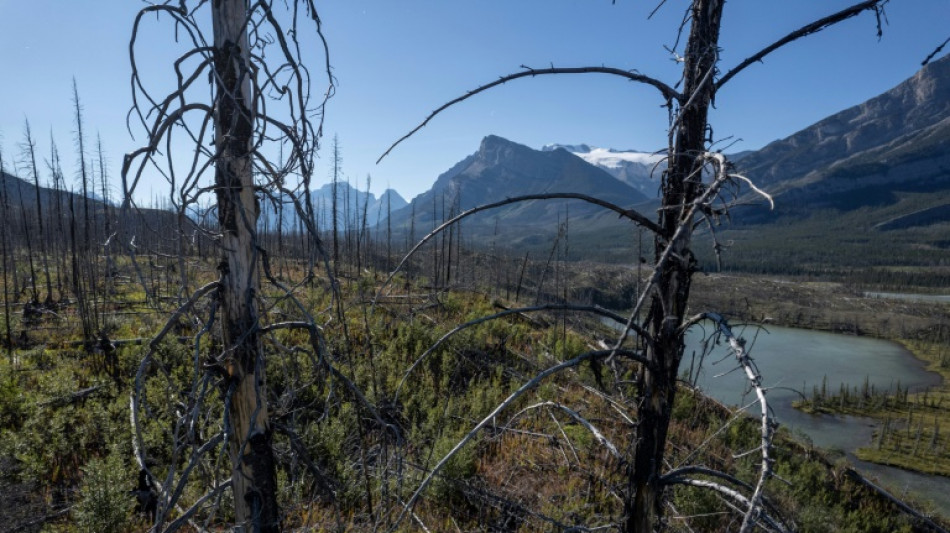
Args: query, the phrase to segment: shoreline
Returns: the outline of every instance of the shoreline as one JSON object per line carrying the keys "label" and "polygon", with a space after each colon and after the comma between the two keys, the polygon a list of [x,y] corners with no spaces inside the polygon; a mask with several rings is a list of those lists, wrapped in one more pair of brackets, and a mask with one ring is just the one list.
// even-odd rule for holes
{"label": "shoreline", "polygon": [[801,329],[879,339],[897,343],[927,370],[940,378],[937,384],[923,390],[861,391],[853,388],[842,395],[837,383],[830,384],[830,390],[817,406],[809,405],[811,398],[795,402],[794,407],[799,411],[864,417],[873,420],[876,426],[870,442],[857,446],[854,454],[859,460],[927,475],[950,477],[950,305],[941,301],[920,300],[905,292],[906,299],[867,296],[876,289],[868,287],[849,287],[837,282],[784,280],[770,277],[729,273],[698,276],[690,306],[706,309],[718,309],[731,319]]}

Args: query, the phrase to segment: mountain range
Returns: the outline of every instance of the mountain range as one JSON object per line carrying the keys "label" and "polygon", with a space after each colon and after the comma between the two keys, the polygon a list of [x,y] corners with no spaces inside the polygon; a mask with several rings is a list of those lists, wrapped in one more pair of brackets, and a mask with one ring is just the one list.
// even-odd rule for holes
{"label": "mountain range", "polygon": [[[404,208],[409,203],[393,189],[387,189],[377,198],[372,192],[359,190],[346,181],[339,181],[336,186],[335,194],[337,199],[337,228],[357,229],[363,226],[364,218],[366,227],[374,227],[386,219],[390,213]],[[279,201],[266,201],[261,204],[260,222],[270,228],[275,228],[278,223],[282,223],[285,230],[296,229],[299,220],[291,198],[287,196],[279,196]],[[333,183],[311,190],[311,198],[318,227],[323,230],[331,228],[332,210],[334,195]]]}
{"label": "mountain range", "polygon": [[[889,242],[911,255],[927,249],[931,264],[947,263],[950,246],[950,55],[928,64],[909,79],[881,95],[830,116],[802,130],[757,150],[729,155],[739,171],[775,198],[776,208],[771,211],[759,196],[746,195],[732,211],[724,237],[744,244],[746,259],[760,252],[773,254],[772,262],[789,263],[799,259],[779,258],[776,250],[799,238],[806,244],[822,243],[815,255],[828,254],[829,250],[860,256],[870,264],[887,260]],[[458,211],[524,194],[547,192],[576,192],[594,196],[626,208],[633,206],[648,215],[656,209],[660,174],[664,169],[661,155],[627,150],[553,144],[535,150],[495,136],[487,136],[475,152],[438,177],[432,188],[392,215],[392,227],[406,227],[414,220],[417,236]],[[616,216],[576,201],[511,205],[478,215],[468,225],[467,235],[477,243],[506,232],[505,243],[516,249],[549,241],[558,220],[570,213],[572,248],[583,255],[585,247],[597,252],[622,241],[630,252],[630,226],[616,222]],[[801,261],[813,260],[804,251]],[[875,253],[865,252],[869,244]]]}
{"label": "mountain range", "polygon": [[[477,206],[520,196],[567,192],[588,195],[625,208],[635,204],[649,201],[648,197],[615,177],[605,169],[593,165],[563,148],[539,151],[490,134],[483,139],[478,150],[439,176],[431,189],[414,198],[409,206],[393,213],[391,223],[393,227],[413,230],[418,237],[454,215]],[[567,220],[587,228],[598,226],[605,213],[602,208],[579,200],[534,200],[509,204],[474,216],[465,221],[466,232],[477,240],[489,235],[504,242],[509,246],[540,244],[559,231],[558,223]]]}
{"label": "mountain range", "polygon": [[[797,268],[802,272],[823,272],[841,256],[856,264],[884,269],[924,266],[950,269],[950,56],[944,56],[885,93],[833,115],[758,150],[729,155],[737,170],[775,198],[774,211],[757,197],[747,194],[730,213],[731,223],[715,231],[721,243],[735,243],[730,252],[734,264],[747,269]],[[392,189],[377,197],[340,181],[336,188],[338,227],[357,228],[388,223],[394,233],[419,238],[446,219],[474,207],[519,196],[569,192],[591,196],[625,209],[634,208],[648,216],[655,212],[663,157],[654,153],[576,145],[549,144],[538,150],[489,134],[476,151],[436,178],[432,188],[408,202]],[[550,250],[551,238],[568,226],[573,257],[628,261],[643,240],[632,226],[617,220],[617,214],[581,200],[512,202],[465,219],[464,236],[471,245],[495,243],[516,250]],[[262,202],[262,225],[271,230],[281,221],[287,230],[299,223],[287,197]],[[329,183],[310,192],[320,229],[330,229],[334,188]],[[13,206],[21,197],[30,210],[36,199],[34,185],[6,174],[6,196]],[[56,192],[40,187],[40,203],[49,205]],[[93,200],[93,211],[102,211],[103,203]]]}
{"label": "mountain range", "polygon": [[[800,215],[804,211],[826,208],[849,210],[867,206],[886,206],[898,202],[900,193],[933,193],[950,189],[950,55],[926,66],[909,79],[881,95],[828,117],[805,129],[743,157],[738,165],[741,172],[774,196],[780,214]],[[932,207],[946,205],[941,195],[936,195]],[[760,210],[751,220],[761,221],[764,214]]]}

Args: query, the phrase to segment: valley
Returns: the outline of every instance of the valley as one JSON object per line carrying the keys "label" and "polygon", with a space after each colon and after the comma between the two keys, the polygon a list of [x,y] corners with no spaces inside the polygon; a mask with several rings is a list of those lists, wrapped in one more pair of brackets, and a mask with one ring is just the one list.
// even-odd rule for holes
{"label": "valley", "polygon": [[[950,56],[936,48],[914,74],[881,93],[757,148],[730,154],[732,137],[717,138],[712,126],[722,85],[778,48],[863,14],[883,31],[886,1],[870,0],[826,14],[736,64],[733,26],[720,33],[724,1],[690,1],[667,57],[674,67],[661,81],[637,67],[528,65],[460,93],[390,140],[392,125],[415,113],[415,98],[360,119],[361,134],[382,146],[376,165],[415,142],[412,198],[349,174],[340,138],[323,139],[334,96],[359,56],[379,70],[358,88],[360,113],[375,106],[369,88],[422,93],[455,63],[481,64],[476,55],[426,60],[452,41],[427,39],[420,53],[383,65],[355,43],[371,25],[351,25],[344,35],[326,33],[315,2],[147,2],[130,23],[131,107],[124,127],[137,140],[114,177],[98,133],[93,150],[74,77],[71,119],[76,168],[65,170],[51,130],[48,155],[27,122],[11,160],[0,147],[0,527],[23,532],[343,531],[761,531],[944,532],[950,530]],[[612,76],[649,94],[661,109],[660,151],[640,151],[600,142],[605,139],[520,139],[498,125],[511,106],[457,121],[483,134],[435,175],[428,159],[444,162],[451,135],[421,138],[452,108],[497,86],[557,74]],[[179,54],[158,70],[153,22],[174,37],[167,45]],[[559,104],[558,114],[598,108],[594,91]],[[414,39],[416,15],[394,17],[402,33],[390,46]],[[342,69],[329,58],[333,39],[341,39]],[[554,5],[525,19],[539,27]],[[781,119],[773,102],[757,121]]]}

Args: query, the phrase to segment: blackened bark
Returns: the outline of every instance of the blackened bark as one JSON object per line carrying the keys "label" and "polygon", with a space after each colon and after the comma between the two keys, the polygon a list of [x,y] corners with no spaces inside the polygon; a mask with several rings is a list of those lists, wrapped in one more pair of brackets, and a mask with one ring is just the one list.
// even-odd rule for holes
{"label": "blackened bark", "polygon": [[90,233],[91,227],[89,207],[88,180],[85,158],[84,140],[82,114],[82,110],[79,98],[77,84],[75,78],[73,78],[73,89],[75,117],[77,130],[77,146],[79,153],[80,173],[82,189],[84,226],[83,231],[83,252],[87,252],[90,246]]}
{"label": "blackened bark", "polygon": [[[663,497],[660,479],[675,395],[678,366],[683,353],[683,339],[680,330],[688,302],[690,279],[696,265],[690,247],[692,222],[690,206],[702,191],[701,154],[705,151],[708,109],[715,93],[714,74],[717,61],[719,32],[723,0],[696,0],[692,7],[692,23],[684,59],[684,99],[672,127],[671,161],[664,182],[659,224],[661,228],[655,239],[656,260],[660,269],[647,320],[653,342],[646,351],[653,368],[643,367],[638,380],[638,425],[633,460],[629,468],[624,532],[652,532],[660,526],[663,514]],[[672,253],[666,262],[660,263],[661,252],[668,246],[672,246]]]}
{"label": "blackened bark", "polygon": [[[10,297],[8,291],[8,259],[7,236],[7,224],[0,224],[0,251],[2,262],[3,294],[4,307],[5,339],[4,344],[11,367],[14,367],[13,347],[10,314]],[[7,188],[6,175],[3,161],[2,152],[0,152],[0,205],[5,213],[9,213],[9,206],[7,196]]]}
{"label": "blackened bark", "polygon": [[46,284],[46,293],[45,303],[49,306],[52,302],[52,287],[49,267],[47,245],[47,237],[44,230],[43,221],[43,215],[38,170],[35,154],[35,143],[32,137],[31,130],[28,120],[25,125],[25,149],[28,153],[35,190],[36,215]]}

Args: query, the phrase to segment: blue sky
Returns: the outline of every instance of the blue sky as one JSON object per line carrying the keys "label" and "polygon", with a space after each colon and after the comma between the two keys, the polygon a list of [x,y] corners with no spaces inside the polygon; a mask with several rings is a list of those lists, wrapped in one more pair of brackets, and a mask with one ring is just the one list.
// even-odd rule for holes
{"label": "blue sky", "polygon": [[[374,162],[389,145],[444,102],[525,64],[532,67],[603,65],[639,71],[672,84],[679,78],[678,67],[663,45],[672,45],[687,2],[668,0],[652,20],[646,19],[658,0],[506,0],[327,0],[319,4],[339,88],[327,111],[323,148],[314,183],[327,181],[330,137],[339,135],[345,175],[361,185],[371,173],[375,193],[390,185],[408,199],[428,189],[439,174],[476,149],[482,137],[493,133],[536,148],[548,143],[586,143],[598,146],[651,151],[664,146],[666,114],[655,91],[615,78],[595,74],[520,80],[478,96],[443,114],[378,165]],[[17,158],[25,118],[29,118],[41,157],[48,157],[50,131],[55,137],[68,175],[75,174],[70,80],[77,79],[89,137],[101,133],[114,183],[118,183],[122,155],[143,143],[141,135],[133,141],[124,122],[131,103],[128,42],[135,13],[143,4],[135,0],[0,0],[0,47],[4,80],[0,85],[0,129],[5,165]],[[915,73],[922,59],[950,34],[950,0],[893,0],[887,7],[888,26],[879,42],[873,15],[869,13],[787,47],[750,68],[723,88],[711,119],[716,137],[741,139],[732,150],[755,149],[886,90]],[[722,66],[725,70],[791,30],[853,2],[833,0],[732,0],[726,4],[722,33]],[[171,27],[151,23],[139,46],[147,79],[162,80],[175,56]],[[166,195],[167,184],[152,178],[136,195],[142,200]]]}

